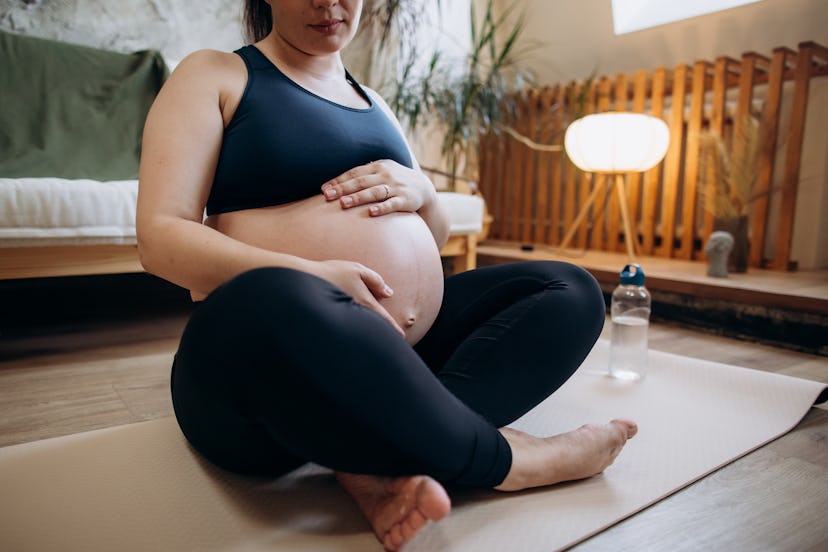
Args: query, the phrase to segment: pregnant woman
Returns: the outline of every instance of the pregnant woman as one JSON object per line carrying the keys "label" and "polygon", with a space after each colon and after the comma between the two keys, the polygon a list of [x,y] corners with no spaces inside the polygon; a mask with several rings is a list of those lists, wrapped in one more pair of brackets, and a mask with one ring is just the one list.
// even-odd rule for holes
{"label": "pregnant woman", "polygon": [[516,263],[473,270],[444,280],[439,253],[449,228],[433,185],[420,170],[391,112],[378,94],[359,85],[344,69],[339,53],[354,37],[362,8],[361,0],[246,0],[245,21],[251,43],[232,53],[199,50],[182,61],[160,92],[148,116],[143,141],[137,220],[140,258],[148,271],[188,289],[198,304],[183,333],[172,370],[173,407],[183,433],[197,451],[219,467],[239,473],[277,477],[309,461],[329,467],[365,515],[380,542],[389,550],[398,549],[428,522],[443,518],[451,510],[445,483],[511,491],[593,476],[606,468],[637,429],[633,421],[617,420],[550,437],[536,437],[505,427],[557,390],[581,364],[600,333],[604,318],[604,302],[596,281],[579,267],[555,262]]}

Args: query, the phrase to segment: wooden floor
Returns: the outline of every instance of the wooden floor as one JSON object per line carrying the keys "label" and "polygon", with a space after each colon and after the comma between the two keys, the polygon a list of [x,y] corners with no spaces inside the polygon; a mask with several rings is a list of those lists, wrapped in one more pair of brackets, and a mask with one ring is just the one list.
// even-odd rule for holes
{"label": "wooden floor", "polygon": [[[0,447],[8,445],[172,415],[168,389],[169,365],[187,314],[181,312],[143,313],[139,316],[126,316],[121,319],[66,321],[39,331],[0,335]],[[578,546],[579,551],[630,550],[778,550],[787,551],[828,550],[828,410],[814,407],[793,431]],[[663,351],[821,381],[828,382],[828,358],[728,339],[664,324],[653,324],[650,335],[651,348]]]}

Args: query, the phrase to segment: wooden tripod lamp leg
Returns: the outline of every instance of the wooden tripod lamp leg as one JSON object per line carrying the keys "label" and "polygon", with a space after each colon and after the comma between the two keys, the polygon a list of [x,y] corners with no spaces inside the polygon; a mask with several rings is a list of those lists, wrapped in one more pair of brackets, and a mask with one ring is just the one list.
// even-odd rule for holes
{"label": "wooden tripod lamp leg", "polygon": [[594,202],[601,187],[605,186],[603,180],[600,182],[596,181],[594,188],[574,220],[560,244],[558,249],[565,249],[574,235],[587,212]]}

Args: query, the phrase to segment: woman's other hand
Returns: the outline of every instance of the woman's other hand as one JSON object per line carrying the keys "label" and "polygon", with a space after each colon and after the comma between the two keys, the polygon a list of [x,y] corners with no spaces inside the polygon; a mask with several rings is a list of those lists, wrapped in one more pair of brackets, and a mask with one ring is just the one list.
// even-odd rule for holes
{"label": "woman's other hand", "polygon": [[355,302],[372,310],[384,318],[404,337],[404,331],[383,306],[378,302],[382,299],[387,299],[393,295],[393,291],[385,282],[381,275],[359,263],[350,261],[338,260],[328,260],[315,263],[314,269],[309,271],[338,287],[353,298]]}
{"label": "woman's other hand", "polygon": [[394,212],[416,212],[436,202],[436,191],[429,179],[418,170],[411,169],[391,160],[386,159],[358,166],[327,182],[322,187],[322,192],[328,201],[339,200],[343,210],[361,205],[369,205],[369,215],[379,216]]}

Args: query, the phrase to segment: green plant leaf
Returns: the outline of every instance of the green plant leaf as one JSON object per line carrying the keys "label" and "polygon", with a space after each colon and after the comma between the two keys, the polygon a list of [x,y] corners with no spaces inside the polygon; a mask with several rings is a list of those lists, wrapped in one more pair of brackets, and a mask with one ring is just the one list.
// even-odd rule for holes
{"label": "green plant leaf", "polygon": [[402,68],[389,102],[400,120],[404,122],[411,132],[436,124],[442,133],[441,151],[454,179],[463,160],[476,159],[481,132],[499,132],[502,125],[513,117],[516,109],[515,93],[532,80],[522,66],[523,56],[527,51],[519,48],[526,18],[516,11],[517,1],[496,14],[493,0],[487,0],[484,10],[477,12],[472,5],[469,11],[470,44],[467,54],[461,59],[451,59],[438,53],[432,56],[424,69],[411,59]]}

